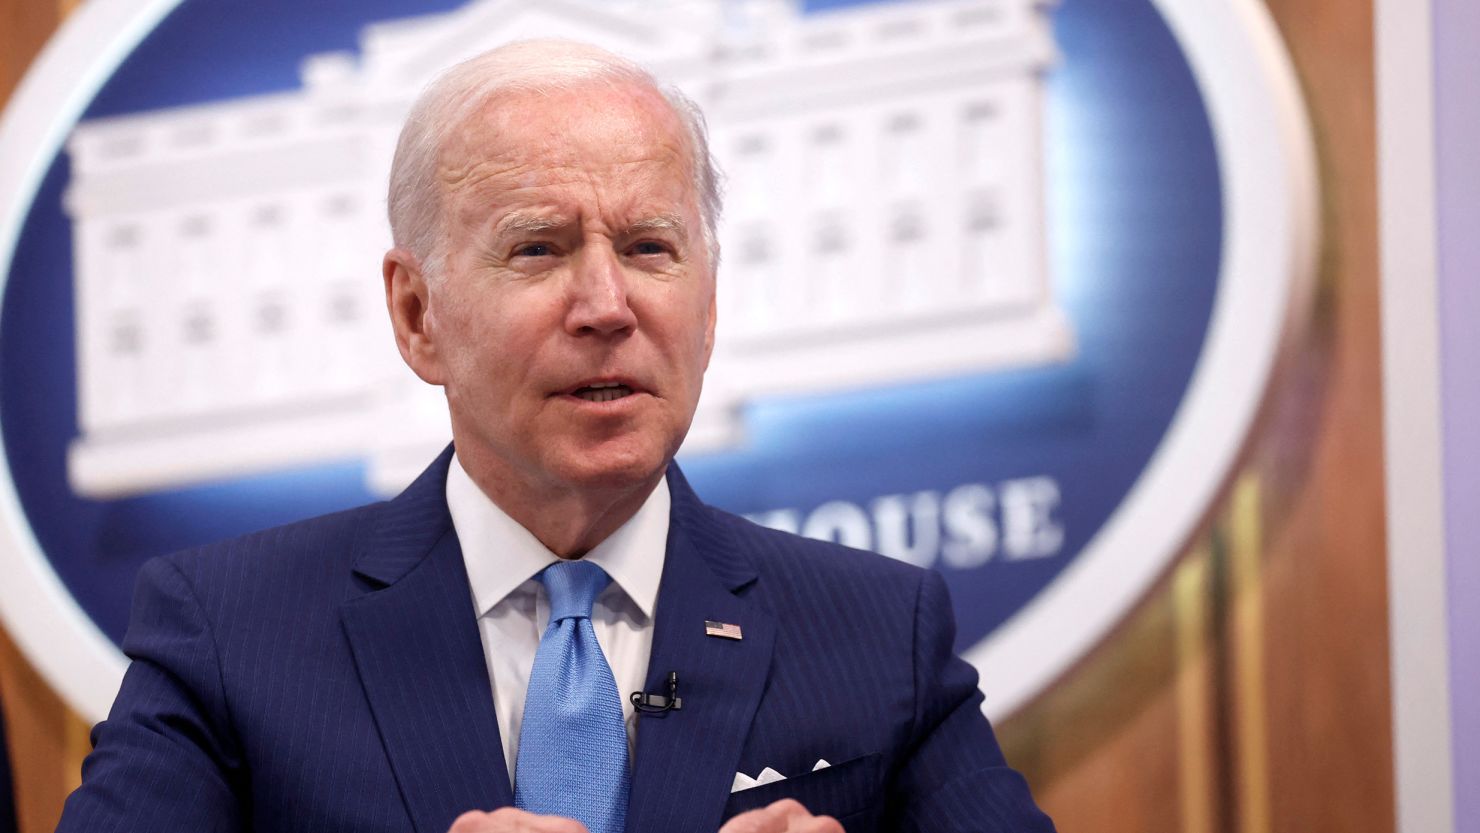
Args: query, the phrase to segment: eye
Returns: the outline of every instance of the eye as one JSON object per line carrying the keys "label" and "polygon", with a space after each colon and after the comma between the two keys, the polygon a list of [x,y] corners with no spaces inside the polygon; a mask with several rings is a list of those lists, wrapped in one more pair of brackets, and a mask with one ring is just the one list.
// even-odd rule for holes
{"label": "eye", "polygon": [[631,254],[639,256],[646,255],[659,255],[667,253],[668,249],[663,243],[656,241],[641,241],[633,245],[629,251]]}
{"label": "eye", "polygon": [[541,243],[529,243],[520,245],[514,249],[513,256],[518,257],[543,257],[552,254],[552,249],[549,244]]}

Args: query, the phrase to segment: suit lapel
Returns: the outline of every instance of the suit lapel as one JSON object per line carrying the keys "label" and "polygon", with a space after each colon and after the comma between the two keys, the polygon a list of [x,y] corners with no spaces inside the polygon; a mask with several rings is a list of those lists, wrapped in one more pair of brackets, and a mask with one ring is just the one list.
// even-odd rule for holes
{"label": "suit lapel", "polygon": [[369,703],[414,827],[420,833],[444,833],[459,814],[474,809],[489,810],[512,802],[486,665],[461,552],[445,502],[445,481],[450,449],[404,493],[389,505],[356,558],[355,572],[365,591],[342,604],[341,618]]}
{"label": "suit lapel", "polygon": [[[662,830],[705,831],[718,829],[742,748],[767,680],[775,635],[775,618],[760,605],[738,594],[757,578],[747,556],[736,548],[731,535],[694,496],[676,466],[669,466],[668,478],[673,497],[669,539],[655,616],[655,630],[646,691],[664,692],[667,673],[677,671],[682,710],[657,715],[643,715],[638,724],[636,758],[627,825],[629,833]],[[740,626],[744,636],[740,641],[705,635],[706,619]]]}

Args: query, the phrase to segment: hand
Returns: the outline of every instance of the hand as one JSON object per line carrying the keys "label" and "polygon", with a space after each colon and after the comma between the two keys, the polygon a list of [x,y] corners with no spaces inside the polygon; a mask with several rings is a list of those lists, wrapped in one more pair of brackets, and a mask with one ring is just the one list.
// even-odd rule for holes
{"label": "hand", "polygon": [[512,807],[506,807],[490,812],[469,812],[457,817],[448,833],[589,833],[586,827],[578,821],[555,816],[537,815]]}
{"label": "hand", "polygon": [[732,817],[718,833],[845,833],[844,828],[833,818],[826,816],[814,816],[800,803],[793,799],[782,799],[762,808],[749,811]]}

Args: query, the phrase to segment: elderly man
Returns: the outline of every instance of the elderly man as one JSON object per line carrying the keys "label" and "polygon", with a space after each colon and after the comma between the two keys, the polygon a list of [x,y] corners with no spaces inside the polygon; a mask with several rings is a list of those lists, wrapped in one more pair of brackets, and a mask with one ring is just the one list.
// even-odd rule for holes
{"label": "elderly man", "polygon": [[383,259],[387,303],[400,353],[416,375],[446,391],[455,444],[397,499],[153,561],[142,572],[125,649],[134,660],[61,823],[61,831],[307,831],[757,833],[847,831],[1051,831],[1020,777],[1006,766],[981,709],[974,671],[950,653],[954,626],[939,577],[880,557],[766,530],[700,503],[671,462],[691,422],[714,339],[717,187],[698,110],[625,60],[580,44],[529,41],[490,52],[448,71],[416,103],[396,152],[388,206],[396,245]]}

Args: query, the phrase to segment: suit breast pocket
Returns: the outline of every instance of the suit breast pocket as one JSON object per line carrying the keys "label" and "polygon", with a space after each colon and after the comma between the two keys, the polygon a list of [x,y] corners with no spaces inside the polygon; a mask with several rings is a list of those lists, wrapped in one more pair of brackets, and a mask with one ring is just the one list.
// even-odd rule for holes
{"label": "suit breast pocket", "polygon": [[815,815],[826,815],[839,818],[860,812],[881,799],[879,777],[880,753],[873,753],[833,765],[823,769],[732,793],[725,810],[726,819],[743,812],[768,805],[783,798],[796,799]]}

